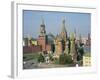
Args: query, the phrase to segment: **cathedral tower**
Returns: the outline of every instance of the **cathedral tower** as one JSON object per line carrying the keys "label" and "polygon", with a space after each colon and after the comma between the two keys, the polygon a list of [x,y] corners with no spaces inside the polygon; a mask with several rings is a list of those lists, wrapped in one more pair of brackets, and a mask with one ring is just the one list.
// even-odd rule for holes
{"label": "cathedral tower", "polygon": [[[68,51],[67,50],[66,48],[68,47],[67,44],[67,32],[65,26],[65,20],[62,21],[61,31],[59,35],[57,36],[56,37],[54,41],[55,45],[55,54],[58,56],[63,53]],[[66,51],[65,52],[65,50],[66,50]]]}
{"label": "cathedral tower", "polygon": [[75,42],[75,37],[73,33],[72,33],[70,37],[70,54],[72,57],[72,59],[75,63],[77,60],[77,55]]}
{"label": "cathedral tower", "polygon": [[61,31],[60,35],[62,39],[63,51],[65,50],[67,42],[67,32],[65,26],[65,19],[63,19],[62,22]]}
{"label": "cathedral tower", "polygon": [[66,41],[67,39],[67,32],[65,26],[65,20],[62,21],[61,33],[60,33],[63,40]]}
{"label": "cathedral tower", "polygon": [[54,41],[55,47],[55,53],[58,58],[63,52],[63,51],[62,38],[59,36],[58,35]]}

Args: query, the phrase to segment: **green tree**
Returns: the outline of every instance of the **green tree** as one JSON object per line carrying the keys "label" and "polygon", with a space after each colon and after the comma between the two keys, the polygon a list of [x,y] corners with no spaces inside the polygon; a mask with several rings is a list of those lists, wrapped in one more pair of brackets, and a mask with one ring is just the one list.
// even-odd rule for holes
{"label": "green tree", "polygon": [[69,64],[73,63],[73,61],[71,55],[69,55],[64,53],[60,55],[59,60],[59,64]]}
{"label": "green tree", "polygon": [[84,48],[83,47],[79,47],[78,50],[78,52],[80,56],[80,60],[81,60],[84,54]]}
{"label": "green tree", "polygon": [[44,56],[42,56],[44,55],[40,53],[38,57],[38,62],[44,62],[45,60]]}
{"label": "green tree", "polygon": [[65,55],[63,54],[61,54],[59,58],[59,63],[61,64],[65,64]]}
{"label": "green tree", "polygon": [[71,55],[67,55],[66,58],[66,63],[69,64],[73,63],[73,61]]}

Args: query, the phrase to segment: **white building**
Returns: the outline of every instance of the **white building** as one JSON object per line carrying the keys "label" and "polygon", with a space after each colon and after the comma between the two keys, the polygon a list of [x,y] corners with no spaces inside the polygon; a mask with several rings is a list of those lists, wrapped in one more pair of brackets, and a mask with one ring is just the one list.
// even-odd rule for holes
{"label": "white building", "polygon": [[90,53],[85,53],[83,56],[83,66],[91,66],[91,57]]}

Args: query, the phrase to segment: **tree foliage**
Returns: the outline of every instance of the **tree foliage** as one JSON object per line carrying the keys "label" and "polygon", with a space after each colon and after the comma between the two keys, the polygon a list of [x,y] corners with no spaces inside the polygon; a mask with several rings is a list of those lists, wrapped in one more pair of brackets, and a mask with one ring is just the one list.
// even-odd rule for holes
{"label": "tree foliage", "polygon": [[44,62],[45,60],[44,56],[42,56],[44,55],[40,53],[38,57],[38,62]]}
{"label": "tree foliage", "polygon": [[64,53],[60,55],[59,59],[59,63],[62,64],[69,64],[73,63],[72,57],[69,55]]}

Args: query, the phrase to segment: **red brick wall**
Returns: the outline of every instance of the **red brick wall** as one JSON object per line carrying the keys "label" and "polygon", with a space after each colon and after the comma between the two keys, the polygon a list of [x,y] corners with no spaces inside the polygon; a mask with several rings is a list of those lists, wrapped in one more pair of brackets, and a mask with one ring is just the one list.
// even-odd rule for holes
{"label": "red brick wall", "polygon": [[36,53],[41,51],[41,49],[42,51],[41,46],[24,46],[23,49],[23,53]]}

